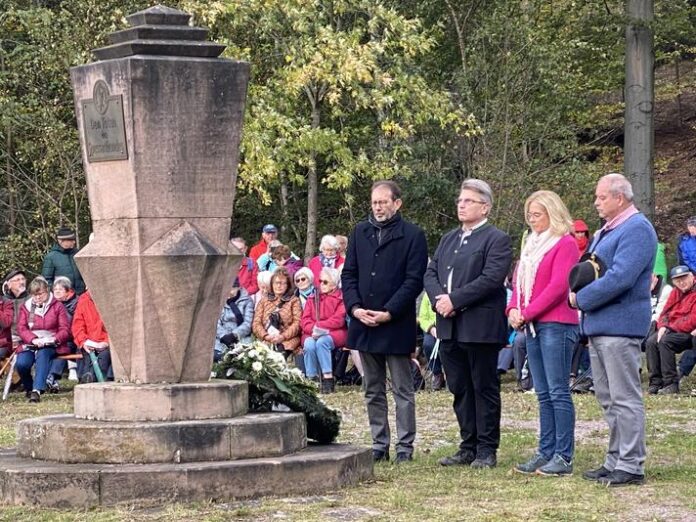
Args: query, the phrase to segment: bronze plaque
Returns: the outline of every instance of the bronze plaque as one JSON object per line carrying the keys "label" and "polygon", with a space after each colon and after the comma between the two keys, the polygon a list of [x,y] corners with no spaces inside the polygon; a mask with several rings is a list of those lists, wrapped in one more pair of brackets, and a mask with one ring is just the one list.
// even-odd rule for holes
{"label": "bronze plaque", "polygon": [[128,158],[122,100],[122,95],[110,95],[108,86],[104,81],[98,80],[95,84],[93,91],[93,99],[82,100],[83,124],[87,159],[90,163],[104,161],[123,160]]}

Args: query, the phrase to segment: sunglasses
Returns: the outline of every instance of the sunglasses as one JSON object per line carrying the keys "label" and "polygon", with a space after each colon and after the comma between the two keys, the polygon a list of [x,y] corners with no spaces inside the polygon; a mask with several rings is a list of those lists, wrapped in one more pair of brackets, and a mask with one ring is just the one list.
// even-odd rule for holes
{"label": "sunglasses", "polygon": [[328,285],[332,283],[332,281],[326,280],[320,280],[320,284],[323,284]]}
{"label": "sunglasses", "polygon": [[296,283],[301,282],[307,281],[307,278],[305,277],[299,277],[295,279],[295,281]]}

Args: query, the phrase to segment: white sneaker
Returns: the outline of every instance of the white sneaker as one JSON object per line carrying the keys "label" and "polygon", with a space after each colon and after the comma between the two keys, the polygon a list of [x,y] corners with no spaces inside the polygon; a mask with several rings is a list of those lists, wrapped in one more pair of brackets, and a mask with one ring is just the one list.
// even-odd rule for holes
{"label": "white sneaker", "polygon": [[78,378],[76,369],[70,369],[69,372],[68,380],[71,381],[76,382],[79,380]]}

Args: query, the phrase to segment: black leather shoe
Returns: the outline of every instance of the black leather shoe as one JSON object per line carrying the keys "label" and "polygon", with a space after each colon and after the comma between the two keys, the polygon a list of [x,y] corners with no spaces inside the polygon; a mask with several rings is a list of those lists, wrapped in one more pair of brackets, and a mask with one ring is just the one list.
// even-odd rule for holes
{"label": "black leather shoe", "polygon": [[449,466],[462,465],[466,466],[470,465],[476,459],[475,455],[472,451],[464,450],[459,450],[454,455],[445,457],[439,460],[439,464],[443,466]]}
{"label": "black leather shoe", "polygon": [[400,464],[408,462],[413,460],[413,458],[411,454],[403,452],[398,452],[395,459],[394,463],[396,464]]}
{"label": "black leather shoe", "polygon": [[495,454],[490,454],[480,457],[477,456],[475,460],[471,463],[471,467],[475,469],[486,469],[496,467],[497,463],[497,458]]}
{"label": "black leather shoe", "polygon": [[642,485],[645,481],[644,475],[640,474],[634,474],[621,470],[615,470],[607,476],[598,479],[598,483],[607,487],[618,487],[632,485]]}
{"label": "black leather shoe", "polygon": [[374,450],[372,450],[373,458],[373,462],[377,463],[378,462],[389,462],[390,459],[388,451]]}
{"label": "black leather shoe", "polygon": [[589,470],[583,473],[582,476],[583,479],[592,481],[596,481],[611,474],[611,471],[603,466],[593,470]]}

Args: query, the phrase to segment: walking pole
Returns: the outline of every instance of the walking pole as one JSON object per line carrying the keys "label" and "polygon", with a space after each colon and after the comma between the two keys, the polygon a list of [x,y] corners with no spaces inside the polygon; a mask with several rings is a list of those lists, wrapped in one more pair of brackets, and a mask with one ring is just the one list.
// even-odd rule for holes
{"label": "walking pole", "polygon": [[105,382],[105,378],[98,363],[97,355],[92,350],[88,352],[93,369],[98,382]]}
{"label": "walking pole", "polygon": [[[3,391],[2,401],[6,401],[11,386],[12,380],[16,359],[16,353],[13,353],[10,358],[9,363],[10,367],[7,375]],[[6,363],[5,368],[8,367]]]}

